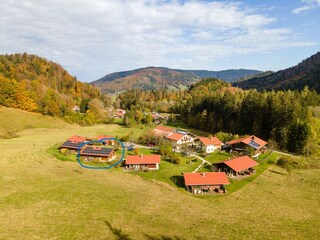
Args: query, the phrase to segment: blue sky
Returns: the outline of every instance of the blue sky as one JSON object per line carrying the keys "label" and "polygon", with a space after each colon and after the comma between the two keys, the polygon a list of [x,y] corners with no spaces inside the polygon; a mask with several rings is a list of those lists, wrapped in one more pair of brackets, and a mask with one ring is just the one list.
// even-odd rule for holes
{"label": "blue sky", "polygon": [[280,70],[294,65],[320,50],[320,0],[262,1],[203,1],[151,0],[24,0],[0,1],[0,54],[22,52],[33,53],[59,63],[71,74],[83,81],[92,81],[112,72],[129,70],[149,66],[160,66],[172,68],[217,70],[245,68],[261,70]]}

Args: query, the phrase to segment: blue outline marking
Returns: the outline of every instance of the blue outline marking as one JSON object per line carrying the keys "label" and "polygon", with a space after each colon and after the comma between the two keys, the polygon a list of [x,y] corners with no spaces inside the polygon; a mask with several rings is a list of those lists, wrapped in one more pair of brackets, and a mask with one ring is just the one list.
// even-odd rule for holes
{"label": "blue outline marking", "polygon": [[[85,142],[79,145],[77,153],[77,160],[80,166],[84,168],[91,169],[95,169],[100,170],[109,169],[114,167],[118,165],[123,161],[125,152],[125,147],[123,143],[123,142],[118,139],[114,138],[102,138],[104,139],[89,141],[91,142]],[[120,159],[120,160],[113,164],[109,166],[101,167],[88,166],[83,164],[80,159],[80,151],[82,147],[86,145],[91,143],[98,142],[103,143],[104,140],[114,140],[120,143],[122,148],[122,155]]]}

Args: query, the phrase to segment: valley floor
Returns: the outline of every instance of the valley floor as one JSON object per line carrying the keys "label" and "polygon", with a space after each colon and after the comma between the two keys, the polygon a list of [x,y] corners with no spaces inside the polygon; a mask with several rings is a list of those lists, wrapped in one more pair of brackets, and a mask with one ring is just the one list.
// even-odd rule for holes
{"label": "valley floor", "polygon": [[90,127],[80,127],[68,125],[57,129],[47,128],[30,129],[19,132],[20,138],[0,139],[0,239],[145,239],[149,240],[166,239],[314,239],[320,235],[320,170],[303,170],[295,171],[289,176],[281,168],[271,167],[251,183],[237,191],[223,196],[195,196],[164,182],[143,178],[136,174],[129,174],[118,169],[110,170],[89,170],[82,168],[75,162],[61,161],[49,155],[47,149],[73,135],[93,136],[100,134],[123,135],[133,130],[116,125],[102,125]]}

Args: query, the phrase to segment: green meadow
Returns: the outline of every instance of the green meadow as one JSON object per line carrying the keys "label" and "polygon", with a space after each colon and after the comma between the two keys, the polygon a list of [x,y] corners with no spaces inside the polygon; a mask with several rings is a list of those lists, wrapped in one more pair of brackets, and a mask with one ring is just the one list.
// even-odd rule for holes
{"label": "green meadow", "polygon": [[[185,191],[181,185],[181,172],[194,170],[201,162],[188,163],[194,158],[182,158],[178,167],[163,159],[158,172],[127,173],[120,168],[109,170],[90,170],[82,168],[74,161],[63,161],[52,155],[49,149],[62,142],[71,135],[95,136],[99,134],[106,134],[120,137],[131,133],[135,137],[140,136],[146,129],[142,127],[126,128],[116,124],[81,127],[65,123],[61,120],[28,113],[19,110],[0,108],[0,129],[2,133],[0,146],[0,239],[144,239],[148,240],[191,239],[316,239],[320,234],[320,169],[294,170],[290,175],[284,170],[273,165],[269,165],[267,160],[260,159],[263,167],[257,175],[247,183],[240,182],[224,196],[195,196]],[[221,156],[209,158],[213,162],[229,156]],[[152,150],[138,149],[144,154],[148,154]]]}

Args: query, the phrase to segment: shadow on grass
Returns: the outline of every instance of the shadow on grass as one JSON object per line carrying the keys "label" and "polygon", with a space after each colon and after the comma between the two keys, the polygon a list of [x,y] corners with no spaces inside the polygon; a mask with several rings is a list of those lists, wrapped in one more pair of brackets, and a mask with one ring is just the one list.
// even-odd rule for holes
{"label": "shadow on grass", "polygon": [[182,239],[175,236],[173,237],[166,236],[162,235],[158,237],[154,237],[146,234],[144,234],[146,238],[146,239],[151,240],[182,240]]}
{"label": "shadow on grass", "polygon": [[180,188],[184,188],[185,187],[184,184],[184,180],[183,176],[174,176],[170,177],[171,181],[178,187]]}
{"label": "shadow on grass", "polygon": [[[116,238],[118,240],[129,240],[133,239],[131,238],[127,234],[123,233],[121,229],[113,227],[110,223],[109,221],[105,220],[104,222],[106,225]],[[175,236],[174,237],[164,236],[165,235],[157,236],[151,236],[147,234],[144,234],[145,238],[148,240],[182,240],[182,239]]]}
{"label": "shadow on grass", "polygon": [[131,239],[127,234],[123,233],[121,229],[117,228],[114,228],[106,219],[104,222],[106,225],[118,240],[129,240]]}
{"label": "shadow on grass", "polygon": [[269,169],[268,171],[276,174],[283,175],[287,175],[287,174],[277,171]]}
{"label": "shadow on grass", "polygon": [[172,160],[167,158],[164,158],[161,160],[169,163],[174,164]]}
{"label": "shadow on grass", "polygon": [[212,165],[206,164],[206,166],[205,164],[203,168],[208,170],[212,172],[216,170]]}

